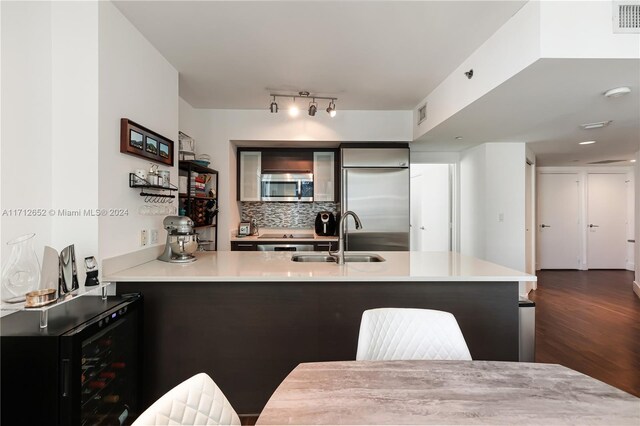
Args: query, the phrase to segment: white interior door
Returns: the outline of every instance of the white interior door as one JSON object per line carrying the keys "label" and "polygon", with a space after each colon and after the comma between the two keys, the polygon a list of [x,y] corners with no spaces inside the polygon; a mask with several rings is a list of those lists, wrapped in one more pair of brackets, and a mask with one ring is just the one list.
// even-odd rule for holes
{"label": "white interior door", "polygon": [[451,199],[450,168],[448,164],[413,164],[411,168],[413,176],[411,180],[411,201],[412,236],[411,249],[419,251],[449,251],[451,246]]}
{"label": "white interior door", "polygon": [[589,173],[587,179],[587,268],[592,269],[625,269],[627,249],[626,244],[627,191],[626,184],[627,178],[625,174]]}
{"label": "white interior door", "polygon": [[537,185],[537,204],[538,208],[537,221],[537,256],[539,269],[578,269],[580,256],[579,199],[578,174],[538,174]]}

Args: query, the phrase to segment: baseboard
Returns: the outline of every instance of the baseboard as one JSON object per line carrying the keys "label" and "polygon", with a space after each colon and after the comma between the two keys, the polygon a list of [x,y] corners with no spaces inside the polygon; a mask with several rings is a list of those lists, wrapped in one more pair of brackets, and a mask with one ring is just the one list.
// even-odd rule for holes
{"label": "baseboard", "polygon": [[635,264],[632,262],[627,262],[626,265],[626,270],[633,271],[635,271]]}
{"label": "baseboard", "polygon": [[638,297],[640,298],[640,284],[636,281],[634,281],[633,284],[633,290]]}

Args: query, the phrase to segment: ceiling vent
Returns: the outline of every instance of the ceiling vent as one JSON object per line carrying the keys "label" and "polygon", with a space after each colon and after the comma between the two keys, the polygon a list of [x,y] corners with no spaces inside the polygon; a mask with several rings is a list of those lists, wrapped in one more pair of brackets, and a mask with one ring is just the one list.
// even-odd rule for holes
{"label": "ceiling vent", "polygon": [[613,1],[613,33],[640,33],[640,0],[635,0],[631,1]]}
{"label": "ceiling vent", "polygon": [[622,162],[626,160],[600,160],[602,161],[591,162],[587,164],[591,164],[596,165],[601,164],[609,164],[613,163]]}
{"label": "ceiling vent", "polygon": [[425,104],[418,108],[417,120],[417,124],[420,125],[425,119],[426,121],[427,113],[427,105],[425,102]]}

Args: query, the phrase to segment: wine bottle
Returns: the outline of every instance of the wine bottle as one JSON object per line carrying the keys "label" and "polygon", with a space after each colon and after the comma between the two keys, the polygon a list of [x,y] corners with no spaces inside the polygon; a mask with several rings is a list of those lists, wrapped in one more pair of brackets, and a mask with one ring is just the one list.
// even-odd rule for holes
{"label": "wine bottle", "polygon": [[99,374],[100,379],[101,378],[108,379],[115,379],[116,375],[116,373],[112,371],[104,371]]}
{"label": "wine bottle", "polygon": [[106,379],[94,379],[96,380],[92,380],[87,383],[87,387],[91,389],[102,389],[106,387],[107,383]]}

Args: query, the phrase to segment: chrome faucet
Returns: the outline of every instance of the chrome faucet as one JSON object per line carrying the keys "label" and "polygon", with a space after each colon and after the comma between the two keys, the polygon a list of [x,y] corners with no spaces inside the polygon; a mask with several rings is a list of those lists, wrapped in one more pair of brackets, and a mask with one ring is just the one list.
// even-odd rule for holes
{"label": "chrome faucet", "polygon": [[360,220],[356,213],[352,211],[346,211],[341,217],[338,225],[339,229],[339,233],[338,250],[333,252],[331,250],[329,253],[335,260],[337,264],[341,265],[345,263],[344,256],[344,228],[346,220],[348,216],[352,216],[355,222],[356,229],[361,229],[362,225]]}

